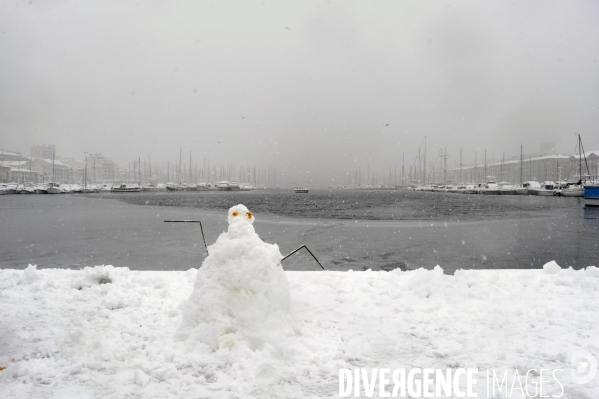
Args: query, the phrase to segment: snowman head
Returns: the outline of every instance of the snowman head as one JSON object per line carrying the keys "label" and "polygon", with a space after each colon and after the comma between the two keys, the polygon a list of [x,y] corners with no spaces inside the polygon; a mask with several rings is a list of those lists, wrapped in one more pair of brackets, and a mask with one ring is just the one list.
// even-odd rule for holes
{"label": "snowman head", "polygon": [[246,222],[252,224],[255,219],[252,212],[250,212],[243,204],[239,204],[230,208],[228,212],[228,222],[229,224]]}

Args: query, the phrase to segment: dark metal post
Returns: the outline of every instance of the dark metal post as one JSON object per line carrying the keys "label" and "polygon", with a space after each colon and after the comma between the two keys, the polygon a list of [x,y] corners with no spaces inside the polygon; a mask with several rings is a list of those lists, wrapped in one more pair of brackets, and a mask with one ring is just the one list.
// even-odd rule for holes
{"label": "dark metal post", "polygon": [[316,261],[323,270],[326,270],[316,257],[308,248],[306,245],[303,245],[301,246],[284,257],[282,258],[281,262],[288,258],[303,248],[305,248]]}
{"label": "dark metal post", "polygon": [[209,255],[206,242],[202,224],[201,221],[197,220],[166,220],[163,222],[180,223],[199,223],[200,225],[201,232],[206,251],[206,254]]}

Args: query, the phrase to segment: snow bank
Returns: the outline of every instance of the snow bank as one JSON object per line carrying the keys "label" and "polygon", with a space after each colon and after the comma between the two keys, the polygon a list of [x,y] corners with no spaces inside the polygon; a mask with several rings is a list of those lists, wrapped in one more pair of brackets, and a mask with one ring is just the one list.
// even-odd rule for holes
{"label": "snow bank", "polygon": [[[33,265],[25,270],[0,270],[0,367],[0,398],[140,397],[147,398],[296,398],[337,397],[339,368],[439,368],[460,367],[520,371],[543,368],[564,370],[560,380],[564,387],[564,398],[599,398],[599,378],[577,385],[571,378],[571,355],[582,350],[599,360],[599,269],[591,266],[583,270],[562,269],[551,275],[542,270],[457,271],[454,276],[444,275],[441,269],[404,272],[287,272],[291,303],[303,334],[282,336],[279,345],[245,350],[244,356],[226,344],[215,349],[199,347],[191,351],[174,339],[183,320],[181,306],[194,292],[197,270],[178,272],[140,272],[106,266],[73,270],[38,270]],[[557,384],[548,384],[544,395],[560,395],[561,389]],[[486,397],[483,385],[479,385],[477,397]]]}

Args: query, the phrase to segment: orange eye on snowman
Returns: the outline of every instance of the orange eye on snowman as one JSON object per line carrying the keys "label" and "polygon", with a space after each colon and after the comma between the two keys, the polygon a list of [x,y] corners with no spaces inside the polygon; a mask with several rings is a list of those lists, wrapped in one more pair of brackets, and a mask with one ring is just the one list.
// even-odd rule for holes
{"label": "orange eye on snowman", "polygon": [[252,212],[248,212],[248,219],[252,219],[253,215],[253,213]]}
{"label": "orange eye on snowman", "polygon": [[238,217],[238,211],[237,213],[236,211],[232,213],[232,216],[236,217],[237,215]]}

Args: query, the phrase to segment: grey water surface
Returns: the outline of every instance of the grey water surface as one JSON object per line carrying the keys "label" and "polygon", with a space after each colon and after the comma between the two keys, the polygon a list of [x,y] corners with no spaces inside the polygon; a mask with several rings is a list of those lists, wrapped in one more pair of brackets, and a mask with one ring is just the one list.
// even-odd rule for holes
{"label": "grey water surface", "polygon": [[[255,229],[264,241],[278,244],[283,255],[306,243],[328,270],[379,270],[431,268],[439,264],[448,274],[460,269],[540,268],[548,261],[555,260],[563,267],[581,268],[599,264],[599,210],[584,208],[581,199],[525,196],[490,196],[404,191],[312,190],[307,194],[297,194],[283,189],[245,192],[200,192],[42,195],[6,195],[0,197],[0,268],[25,268],[30,263],[42,268],[77,268],[106,264],[138,270],[184,270],[200,266],[206,255],[198,224],[164,223],[168,219],[201,219],[209,246],[227,228],[226,209],[238,203],[244,204],[256,214]],[[283,263],[287,270],[320,270],[319,266],[302,250]]]}

